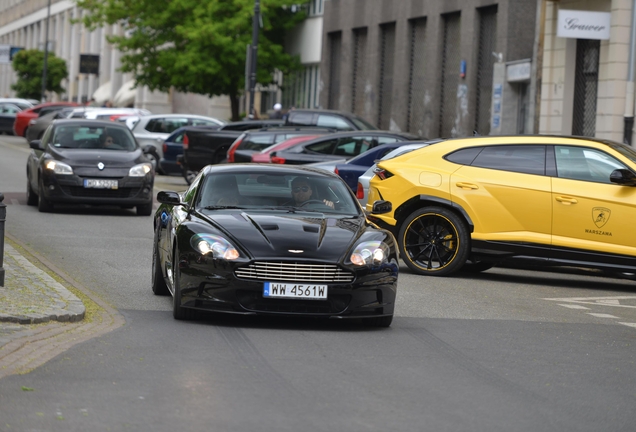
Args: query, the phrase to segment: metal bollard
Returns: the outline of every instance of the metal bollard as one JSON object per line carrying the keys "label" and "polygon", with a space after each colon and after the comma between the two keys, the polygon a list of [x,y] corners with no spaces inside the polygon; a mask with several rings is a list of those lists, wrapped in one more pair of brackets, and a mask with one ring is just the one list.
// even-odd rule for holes
{"label": "metal bollard", "polygon": [[0,192],[0,287],[4,287],[5,274],[5,270],[3,266],[4,252],[4,237],[5,231],[6,209],[6,204],[3,203],[4,195]]}

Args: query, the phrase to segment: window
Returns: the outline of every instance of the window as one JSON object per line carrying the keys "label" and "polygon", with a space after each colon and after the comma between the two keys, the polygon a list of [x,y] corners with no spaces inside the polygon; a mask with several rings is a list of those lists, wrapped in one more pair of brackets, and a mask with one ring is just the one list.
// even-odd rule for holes
{"label": "window", "polygon": [[379,136],[381,137],[377,137],[378,146],[379,145],[390,143],[394,143],[398,141],[398,139],[394,137],[385,137]]}
{"label": "window", "polygon": [[192,118],[191,123],[193,126],[218,126],[218,123],[209,120],[201,119],[193,119]]}
{"label": "window", "polygon": [[337,145],[338,141],[337,139],[332,139],[328,140],[322,141],[321,142],[306,146],[305,149],[310,152],[324,154],[333,154],[333,148]]}
{"label": "window", "polygon": [[289,113],[288,123],[294,125],[314,125],[313,120],[313,113]]}
{"label": "window", "polygon": [[355,156],[362,153],[366,151],[371,147],[372,137],[356,137],[344,138],[340,139],[334,151],[334,155],[349,156]]}
{"label": "window", "polygon": [[515,172],[540,175],[545,175],[545,158],[546,150],[545,146],[539,145],[518,145],[512,146],[506,145],[486,147],[477,155],[471,165],[477,167],[487,168]]}
{"label": "window", "polygon": [[266,148],[274,143],[274,134],[269,134],[267,135],[255,135],[247,136],[241,143],[237,148],[244,150],[253,150],[260,151]]}
{"label": "window", "polygon": [[610,183],[610,174],[617,169],[628,169],[626,166],[614,158],[603,152],[589,148],[561,146],[555,146],[555,153],[558,177],[563,178],[577,180],[589,181],[601,183]]}
{"label": "window", "polygon": [[318,115],[317,126],[324,127],[332,128],[340,130],[353,130],[353,128],[344,120],[338,117],[330,115],[325,115],[321,114]]}
{"label": "window", "polygon": [[459,150],[446,156],[445,159],[449,161],[457,164],[466,165],[471,165],[476,156],[483,150],[483,147],[473,147]]}

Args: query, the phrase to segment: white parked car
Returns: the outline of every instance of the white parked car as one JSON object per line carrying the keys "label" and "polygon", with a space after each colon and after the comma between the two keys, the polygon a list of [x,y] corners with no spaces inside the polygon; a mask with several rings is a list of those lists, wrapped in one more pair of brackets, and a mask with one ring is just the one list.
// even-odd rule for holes
{"label": "white parked car", "polygon": [[86,112],[84,118],[88,119],[97,120],[101,120],[114,121],[118,118],[122,116],[136,115],[140,116],[144,116],[151,115],[151,112],[145,109],[137,108],[97,108]]}
{"label": "white parked car", "polygon": [[145,150],[147,157],[150,158],[156,170],[161,170],[158,163],[163,155],[163,142],[171,133],[180,128],[186,126],[222,126],[224,122],[215,118],[191,114],[157,114],[153,115],[141,116],[135,124],[132,129],[133,134],[141,147]]}
{"label": "white parked car", "polygon": [[22,110],[28,109],[33,107],[34,105],[31,99],[15,98],[0,98],[0,103],[9,103],[17,106]]}

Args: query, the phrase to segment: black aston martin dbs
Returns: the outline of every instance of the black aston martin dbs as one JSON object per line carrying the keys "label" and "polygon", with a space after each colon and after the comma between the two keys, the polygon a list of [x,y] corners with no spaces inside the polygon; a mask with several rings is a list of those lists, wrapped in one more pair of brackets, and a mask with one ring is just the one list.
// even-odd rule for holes
{"label": "black aston martin dbs", "polygon": [[[398,278],[398,253],[392,233],[370,224],[352,192],[337,175],[311,168],[250,164],[211,165],[203,169],[184,193],[161,191],[157,196],[160,206],[155,213],[152,280],[152,290],[157,295],[172,294],[174,319],[189,319],[195,310],[242,314],[267,314],[340,318],[361,318],[371,325],[385,327],[392,323]],[[382,213],[390,211],[390,204],[378,201],[373,212]]]}

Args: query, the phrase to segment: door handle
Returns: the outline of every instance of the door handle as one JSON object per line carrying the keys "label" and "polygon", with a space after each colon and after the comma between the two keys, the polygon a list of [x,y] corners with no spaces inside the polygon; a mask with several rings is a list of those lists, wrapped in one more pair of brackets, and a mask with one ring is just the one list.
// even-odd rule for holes
{"label": "door handle", "polygon": [[569,205],[579,203],[577,202],[579,201],[574,198],[569,197],[557,196],[556,199],[557,201],[562,203],[566,205]]}
{"label": "door handle", "polygon": [[475,190],[479,188],[478,185],[472,183],[462,182],[457,182],[456,185],[457,187],[468,190]]}

